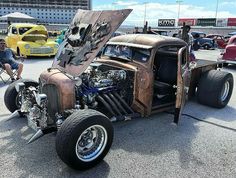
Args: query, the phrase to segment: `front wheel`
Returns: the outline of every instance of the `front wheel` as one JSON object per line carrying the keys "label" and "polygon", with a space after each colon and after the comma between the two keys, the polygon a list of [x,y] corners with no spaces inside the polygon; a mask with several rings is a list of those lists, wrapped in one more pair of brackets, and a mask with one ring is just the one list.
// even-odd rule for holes
{"label": "front wheel", "polygon": [[4,95],[4,102],[6,106],[10,112],[13,112],[21,107],[20,99],[20,95],[19,94],[16,90],[15,87],[17,83],[22,82],[25,84],[25,87],[29,87],[32,86],[37,87],[39,85],[38,82],[34,81],[35,80],[25,79],[22,79],[18,80],[9,85]]}
{"label": "front wheel", "polygon": [[211,70],[202,75],[202,76],[199,82],[197,92],[197,98],[199,103],[213,107],[217,108],[221,108],[225,107],[228,103],[231,97],[233,88],[233,77],[231,73],[215,70]]}
{"label": "front wheel", "polygon": [[74,169],[83,170],[90,168],[101,162],[108,152],[112,144],[113,138],[113,127],[111,122],[106,116],[99,112],[94,110],[88,109],[80,110],[75,112],[66,119],[57,133],[56,140],[56,148],[58,156],[68,165]]}

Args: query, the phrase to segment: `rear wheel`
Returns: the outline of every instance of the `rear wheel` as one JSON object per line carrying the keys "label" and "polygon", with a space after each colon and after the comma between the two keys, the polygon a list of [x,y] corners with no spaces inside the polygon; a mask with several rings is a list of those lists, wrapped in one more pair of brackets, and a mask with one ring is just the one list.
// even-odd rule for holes
{"label": "rear wheel", "polygon": [[204,47],[204,49],[209,50],[210,48],[211,47],[207,44],[205,44]]}
{"label": "rear wheel", "polygon": [[231,73],[215,70],[211,70],[202,75],[201,79],[200,79],[197,91],[197,98],[199,103],[213,107],[220,108],[221,108],[225,107],[228,103],[232,94],[233,86],[233,77]]}
{"label": "rear wheel", "polygon": [[82,170],[90,168],[101,162],[108,152],[111,146],[113,139],[113,127],[111,122],[106,116],[99,112],[94,110],[88,109],[80,110],[75,112],[66,119],[63,123],[57,134],[56,139],[56,148],[58,156],[68,165],[72,168]]}

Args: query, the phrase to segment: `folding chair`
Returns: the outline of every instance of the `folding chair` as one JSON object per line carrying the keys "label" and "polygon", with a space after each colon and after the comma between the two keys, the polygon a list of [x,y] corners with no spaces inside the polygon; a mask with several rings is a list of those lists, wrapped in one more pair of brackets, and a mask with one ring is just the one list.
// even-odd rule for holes
{"label": "folding chair", "polygon": [[[2,64],[0,62],[0,78],[5,85],[8,81],[10,81],[11,78],[5,70]],[[17,70],[12,70],[14,78],[17,74]],[[7,79],[3,79],[5,78],[1,75],[4,75],[5,73],[8,77]]]}

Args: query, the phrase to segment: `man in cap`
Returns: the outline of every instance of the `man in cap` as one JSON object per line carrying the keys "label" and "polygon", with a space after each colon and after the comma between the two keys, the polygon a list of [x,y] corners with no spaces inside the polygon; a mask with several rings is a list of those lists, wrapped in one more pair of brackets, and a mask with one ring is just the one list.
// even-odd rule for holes
{"label": "man in cap", "polygon": [[[0,64],[5,71],[6,69],[7,74],[11,77],[12,82],[21,78],[21,74],[23,70],[23,64],[20,62],[18,62],[14,59],[18,59],[17,58],[10,48],[8,48],[7,49],[6,44],[4,39],[0,39]],[[15,80],[13,73],[13,70],[17,70],[17,76]]]}

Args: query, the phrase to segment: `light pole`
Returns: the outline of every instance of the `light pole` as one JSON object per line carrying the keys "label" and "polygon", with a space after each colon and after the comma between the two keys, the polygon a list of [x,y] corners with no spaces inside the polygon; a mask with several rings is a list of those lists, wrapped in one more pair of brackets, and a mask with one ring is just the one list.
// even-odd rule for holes
{"label": "light pole", "polygon": [[180,4],[184,1],[182,0],[176,0],[176,3],[178,3],[178,10],[177,23],[177,27],[178,25],[180,14]]}
{"label": "light pole", "polygon": [[146,23],[146,10],[147,2],[142,3],[144,4],[144,26]]}
{"label": "light pole", "polygon": [[215,19],[216,17],[217,19],[218,9],[219,0],[217,0],[216,8],[215,17]]}

